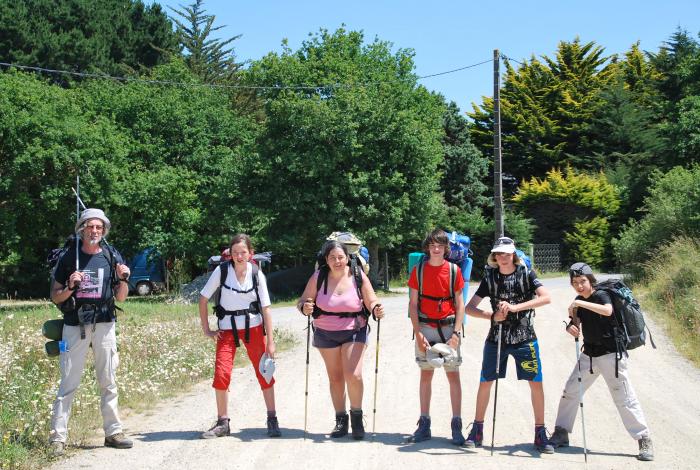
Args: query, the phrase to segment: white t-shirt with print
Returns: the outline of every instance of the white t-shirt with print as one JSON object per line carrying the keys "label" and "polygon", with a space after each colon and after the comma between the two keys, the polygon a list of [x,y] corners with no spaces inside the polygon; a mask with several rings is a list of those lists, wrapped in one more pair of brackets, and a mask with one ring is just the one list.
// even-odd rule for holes
{"label": "white t-shirt with print", "polygon": [[[249,292],[244,294],[222,287],[220,301],[221,305],[225,310],[230,311],[241,310],[249,308],[251,303],[257,301],[255,290]],[[234,270],[233,263],[229,264],[227,277],[225,282],[227,286],[244,291],[249,290],[253,288],[252,276],[252,264],[248,261],[244,283],[239,283]],[[220,265],[212,273],[204,288],[200,291],[201,295],[209,299],[220,285]],[[261,270],[258,270],[258,292],[261,304],[261,308],[267,307],[271,305],[265,277]],[[232,316],[228,315],[219,321],[219,329],[226,330],[232,330],[231,320]],[[259,314],[251,314],[249,325],[251,328],[262,324],[262,316]],[[245,316],[235,316],[236,329],[241,330],[245,329]]]}

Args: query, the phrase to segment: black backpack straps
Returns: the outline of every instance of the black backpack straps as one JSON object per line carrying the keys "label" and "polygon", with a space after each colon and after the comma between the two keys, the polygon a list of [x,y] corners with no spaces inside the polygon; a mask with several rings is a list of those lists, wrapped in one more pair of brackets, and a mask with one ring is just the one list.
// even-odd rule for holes
{"label": "black backpack straps", "polygon": [[259,293],[259,286],[258,282],[259,268],[257,264],[252,263],[252,278],[253,288],[255,292],[257,300],[258,311],[261,315],[263,334],[263,336],[267,336],[267,334],[265,326],[264,317],[262,314],[262,306]]}
{"label": "black backpack straps", "polygon": [[328,265],[324,265],[319,267],[316,286],[317,292],[320,291],[322,284],[324,288],[324,295],[328,294],[327,293],[327,280],[329,269]]}

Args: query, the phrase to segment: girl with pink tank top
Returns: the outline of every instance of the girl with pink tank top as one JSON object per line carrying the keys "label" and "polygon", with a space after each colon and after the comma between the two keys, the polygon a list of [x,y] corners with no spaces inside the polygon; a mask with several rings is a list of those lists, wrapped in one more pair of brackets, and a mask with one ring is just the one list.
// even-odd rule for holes
{"label": "girl with pink tank top", "polygon": [[[336,424],[330,434],[331,438],[339,438],[348,434],[349,424],[352,424],[352,437],[359,440],[364,438],[364,430],[362,406],[363,389],[362,362],[368,337],[368,325],[362,311],[362,305],[378,319],[383,317],[384,311],[367,277],[362,272],[361,295],[358,295],[357,282],[348,265],[348,251],[344,245],[336,241],[327,241],[321,250],[327,264],[327,276],[324,280],[321,289],[317,288],[319,271],[315,272],[308,281],[303,294],[297,305],[298,310],[306,316],[314,315],[313,344],[318,350],[324,361],[329,378],[331,397],[336,414]],[[346,395],[350,402],[350,416],[346,410]],[[332,313],[342,313],[348,316],[339,316]]]}

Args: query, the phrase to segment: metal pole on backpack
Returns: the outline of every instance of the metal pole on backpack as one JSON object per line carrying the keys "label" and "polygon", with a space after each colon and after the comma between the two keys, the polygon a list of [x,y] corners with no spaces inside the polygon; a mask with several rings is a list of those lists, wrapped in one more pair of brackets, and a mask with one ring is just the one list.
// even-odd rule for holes
{"label": "metal pole on backpack", "polygon": [[[76,226],[80,218],[80,203],[81,201],[79,195],[80,188],[79,175],[77,175],[76,178]],[[76,240],[76,254],[75,265],[76,263],[75,270],[78,271],[79,269],[79,262],[80,240],[80,232],[78,229],[75,234]]]}
{"label": "metal pole on backpack", "polygon": [[495,391],[493,412],[492,429],[491,452],[491,456],[493,456],[494,448],[495,429],[496,415],[497,405],[498,387],[498,383],[500,371],[501,342],[502,325],[503,324],[499,323],[498,331],[497,348],[496,375]]}
{"label": "metal pole on backpack", "polygon": [[579,338],[578,335],[575,339],[576,352],[577,362],[578,378],[579,396],[579,400],[581,415],[583,442],[584,460],[587,465],[587,450],[585,428],[584,410],[583,403],[583,396],[582,379],[580,361],[580,355]]}
{"label": "metal pole on backpack", "polygon": [[306,439],[307,429],[307,421],[308,399],[308,393],[309,371],[309,352],[310,340],[311,318],[310,314],[307,318],[306,350],[306,363],[305,386],[305,395],[304,418],[304,440]]}
{"label": "metal pole on backpack", "polygon": [[381,319],[377,318],[377,331],[376,346],[375,369],[374,397],[373,404],[373,416],[372,433],[375,434],[376,416],[377,391],[378,379],[378,369],[379,357],[380,341],[379,343],[380,331]]}

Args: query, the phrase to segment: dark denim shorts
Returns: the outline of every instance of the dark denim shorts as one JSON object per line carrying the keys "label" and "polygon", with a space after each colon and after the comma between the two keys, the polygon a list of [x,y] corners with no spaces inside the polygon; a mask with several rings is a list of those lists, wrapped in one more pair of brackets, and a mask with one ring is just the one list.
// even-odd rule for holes
{"label": "dark denim shorts", "polygon": [[313,342],[313,346],[319,348],[335,348],[347,343],[367,343],[368,331],[368,325],[365,326],[357,330],[346,330],[334,331],[324,330],[320,328],[314,328]]}

